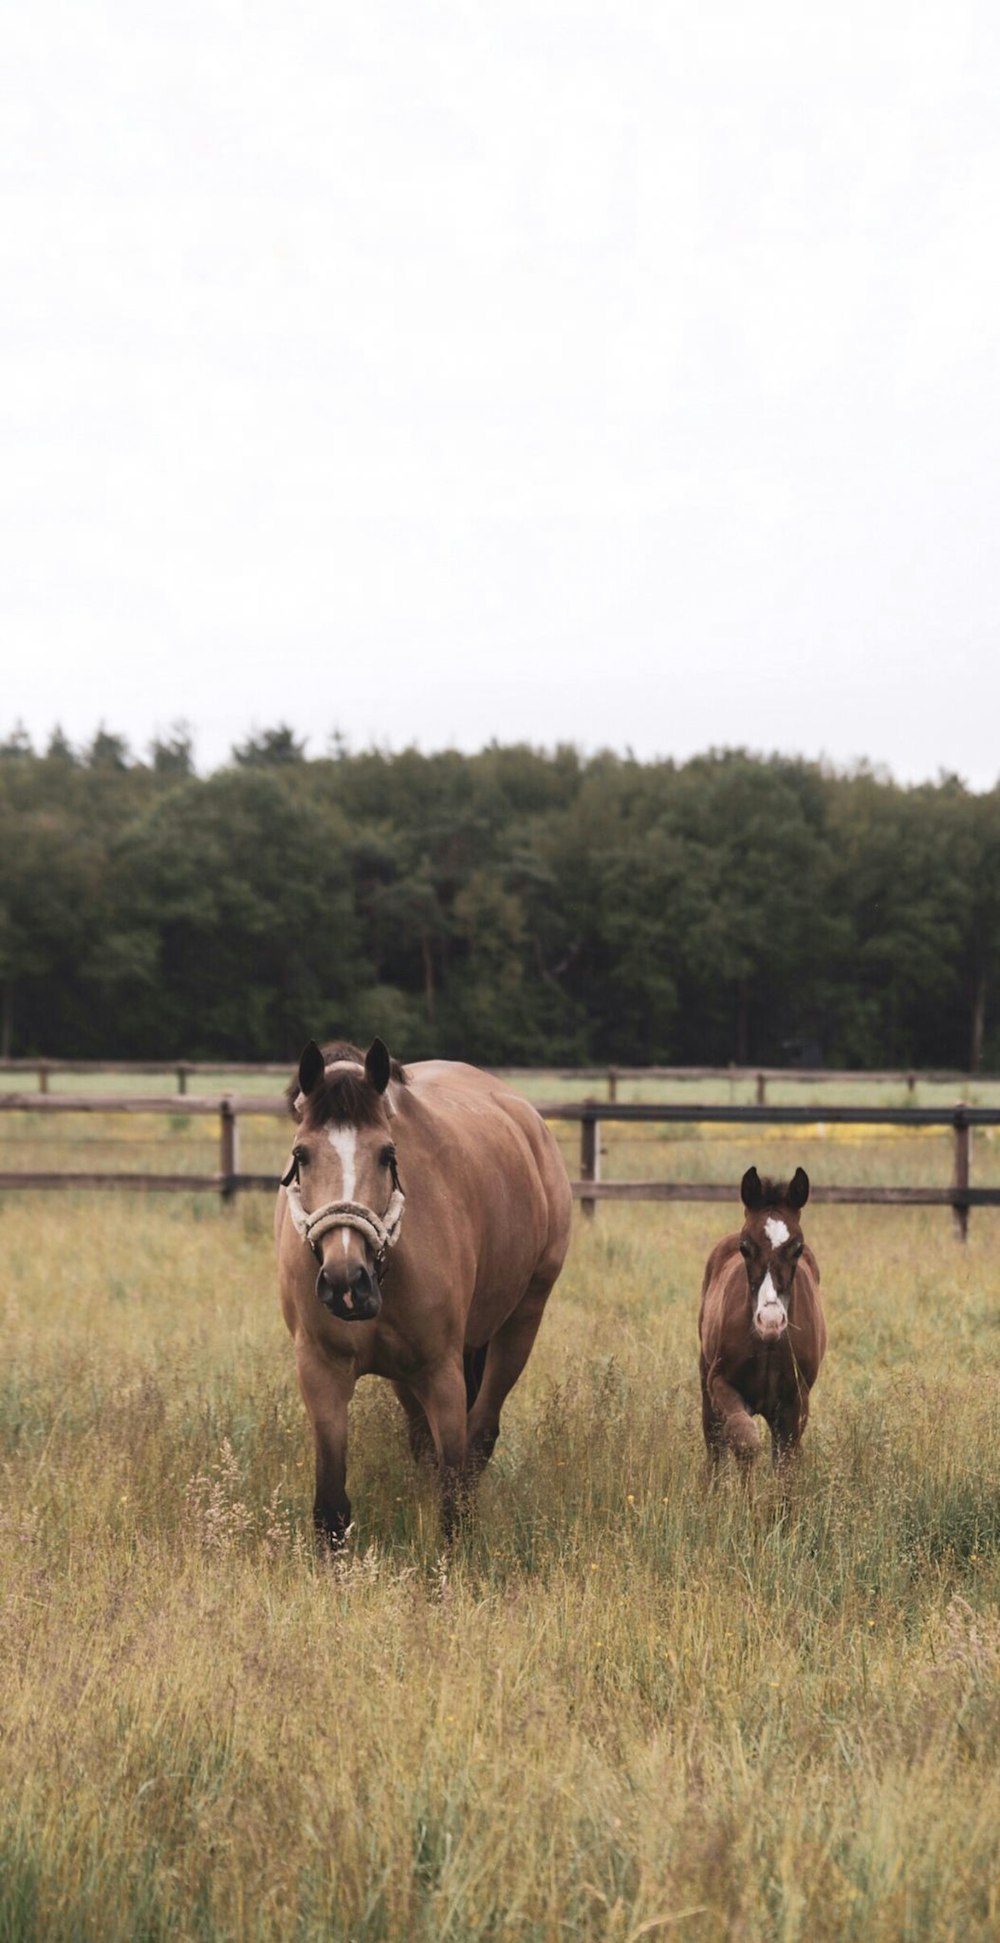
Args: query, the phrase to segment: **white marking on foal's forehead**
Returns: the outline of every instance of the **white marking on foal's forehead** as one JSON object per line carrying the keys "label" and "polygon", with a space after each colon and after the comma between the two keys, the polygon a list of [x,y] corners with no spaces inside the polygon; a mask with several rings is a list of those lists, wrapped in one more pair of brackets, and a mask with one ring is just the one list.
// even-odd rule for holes
{"label": "white marking on foal's forehead", "polygon": [[774,1216],[769,1216],[764,1224],[764,1230],[773,1248],[778,1246],[790,1239],[790,1232],[784,1221]]}

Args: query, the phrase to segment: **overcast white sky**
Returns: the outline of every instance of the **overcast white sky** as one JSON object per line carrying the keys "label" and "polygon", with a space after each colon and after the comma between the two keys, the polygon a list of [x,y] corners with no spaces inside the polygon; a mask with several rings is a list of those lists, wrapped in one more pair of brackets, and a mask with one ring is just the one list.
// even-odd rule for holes
{"label": "overcast white sky", "polygon": [[56,722],[77,742],[103,722],[141,748],[179,717],[192,724],[200,767],[215,766],[249,730],[288,721],[320,754],[335,727],[353,744],[478,747],[494,737],[682,756],[722,743],[887,763],[904,780],[953,769],[980,788],[1000,777],[1000,16],[985,0],[642,4],[635,0],[259,4],[257,0],[37,0],[8,12],[0,93],[2,212],[2,733],[20,717],[43,743]]}

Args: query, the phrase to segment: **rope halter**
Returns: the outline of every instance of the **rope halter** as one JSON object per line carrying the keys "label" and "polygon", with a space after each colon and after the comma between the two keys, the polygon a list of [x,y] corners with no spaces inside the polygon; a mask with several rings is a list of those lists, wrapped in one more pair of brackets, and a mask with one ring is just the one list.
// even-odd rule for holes
{"label": "rope halter", "polygon": [[366,1205],[351,1201],[330,1202],[309,1215],[303,1207],[298,1162],[293,1155],[280,1183],[285,1189],[291,1220],[299,1236],[311,1249],[318,1261],[322,1263],[321,1237],[335,1228],[350,1227],[361,1233],[373,1250],[375,1275],[380,1282],[384,1274],[387,1255],[398,1239],[405,1207],[405,1199],[394,1164],[392,1170],[393,1192],[384,1215],[380,1216]]}

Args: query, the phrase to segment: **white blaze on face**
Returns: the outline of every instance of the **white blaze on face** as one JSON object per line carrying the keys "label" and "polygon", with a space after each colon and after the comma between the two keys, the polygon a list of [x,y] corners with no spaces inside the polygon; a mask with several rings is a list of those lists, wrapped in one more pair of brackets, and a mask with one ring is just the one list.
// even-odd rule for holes
{"label": "white blaze on face", "polygon": [[770,1215],[764,1223],[764,1229],[773,1249],[779,1246],[790,1239],[790,1232],[783,1220]]}
{"label": "white blaze on face", "polygon": [[776,1291],[769,1270],[765,1275],[758,1291],[754,1319],[757,1327],[764,1335],[778,1335],[784,1328],[787,1321],[786,1311]]}
{"label": "white blaze on face", "polygon": [[[352,1201],[355,1193],[357,1158],[357,1129],[348,1127],[327,1127],[328,1141],[341,1163],[342,1175],[342,1185],[341,1200]],[[345,1256],[349,1249],[349,1230],[344,1227],[341,1231]]]}

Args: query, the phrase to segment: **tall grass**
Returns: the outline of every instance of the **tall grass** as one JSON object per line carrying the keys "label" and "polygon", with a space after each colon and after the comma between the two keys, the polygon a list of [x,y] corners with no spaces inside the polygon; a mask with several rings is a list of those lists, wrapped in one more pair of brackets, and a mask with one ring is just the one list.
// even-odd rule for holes
{"label": "tall grass", "polygon": [[[450,1557],[441,1554],[432,1488],[412,1470],[388,1387],[362,1384],[354,1407],[351,1460],[358,1543],[344,1564],[317,1563],[309,1540],[312,1453],[275,1300],[267,1204],[50,1196],[1,1203],[0,1604],[0,1939],[381,1940],[727,1938],[992,1938],[1000,1928],[1000,1427],[996,1405],[1000,1317],[1000,1220],[977,1210],[966,1248],[954,1243],[944,1211],[815,1209],[805,1223],[822,1263],[832,1340],[797,1476],[784,1488],[766,1471],[707,1490],[700,1442],[694,1321],[702,1260],[727,1213],[709,1206],[603,1208],[592,1227],[581,1224],[469,1528]],[[726,1175],[755,1157],[727,1148]]]}

